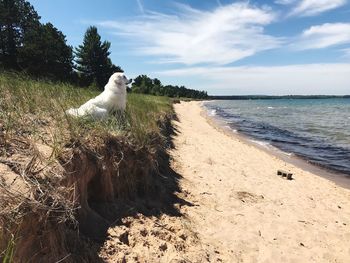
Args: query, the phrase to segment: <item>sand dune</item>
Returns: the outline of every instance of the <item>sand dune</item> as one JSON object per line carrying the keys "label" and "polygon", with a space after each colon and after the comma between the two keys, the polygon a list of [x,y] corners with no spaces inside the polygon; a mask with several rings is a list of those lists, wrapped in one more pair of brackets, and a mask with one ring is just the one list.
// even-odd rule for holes
{"label": "sand dune", "polygon": [[[216,257],[207,257],[216,261],[231,262],[350,262],[350,191],[336,185],[332,182],[291,165],[235,137],[229,136],[210,125],[201,113],[200,102],[183,102],[174,106],[179,119],[174,124],[178,130],[178,134],[175,138],[175,148],[172,152],[173,166],[183,177],[181,184],[188,200],[196,206],[183,206],[181,210],[191,223],[191,227],[197,233],[203,248],[210,254],[215,253]],[[295,179],[291,181],[283,179],[275,174],[278,168],[293,172]]]}

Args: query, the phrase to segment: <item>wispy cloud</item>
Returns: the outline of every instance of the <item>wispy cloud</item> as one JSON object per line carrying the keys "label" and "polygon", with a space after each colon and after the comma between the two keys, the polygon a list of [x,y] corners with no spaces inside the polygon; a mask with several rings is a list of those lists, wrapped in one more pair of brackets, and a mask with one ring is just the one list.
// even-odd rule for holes
{"label": "wispy cloud", "polygon": [[163,71],[157,73],[160,75],[177,79],[180,77],[194,79],[199,85],[194,88],[210,90],[210,94],[274,94],[282,95],[297,94],[309,95],[316,94],[338,94],[340,95],[349,94],[349,86],[350,64],[302,64],[298,65],[276,66],[265,66],[259,67],[255,66],[235,67],[193,67],[182,69]]}
{"label": "wispy cloud", "polygon": [[143,0],[136,0],[138,7],[141,13],[144,13],[145,12],[144,7],[142,1]]}
{"label": "wispy cloud", "polygon": [[187,5],[177,4],[178,13],[172,15],[160,13],[150,12],[129,22],[109,21],[100,22],[99,25],[114,30],[114,33],[125,37],[131,40],[134,45],[136,45],[136,50],[142,54],[155,56],[157,62],[172,63],[179,63],[190,65],[203,63],[219,65],[228,64],[265,50],[276,48],[281,44],[281,40],[264,33],[264,27],[274,21],[276,17],[275,13],[269,9],[250,5],[249,3],[235,3],[230,5],[220,6],[212,11],[203,11],[192,8]]}
{"label": "wispy cloud", "polygon": [[[182,83],[196,89],[207,90],[212,94],[277,94],[281,95],[290,94],[347,94],[349,87],[350,64],[306,64],[279,66],[228,66],[230,64],[263,51],[278,48],[283,52],[299,51],[326,48],[334,46],[345,54],[350,54],[350,48],[347,48],[350,43],[350,23],[329,23],[311,26],[295,37],[279,38],[266,33],[265,28],[269,25],[278,21],[278,14],[269,7],[261,7],[250,4],[250,1],[224,5],[218,0],[218,6],[214,10],[208,11],[199,10],[187,5],[177,3],[172,13],[162,13],[145,10],[143,14],[128,21],[100,21],[98,24],[113,33],[125,39],[129,47],[133,49],[136,54],[151,56],[148,62],[159,63],[175,63],[173,70],[149,71],[149,74],[177,83],[180,78]],[[292,9],[292,16],[308,16],[321,13],[344,4],[346,0],[276,0],[275,3],[287,5],[287,9]]]}
{"label": "wispy cloud", "polygon": [[275,2],[274,0],[275,4],[285,5],[289,5],[296,2],[298,0],[275,0]]}
{"label": "wispy cloud", "polygon": [[344,44],[350,44],[350,23],[325,23],[325,24],[313,26],[309,28],[304,31],[296,42],[291,45],[298,50],[317,49]]}
{"label": "wispy cloud", "polygon": [[[317,15],[324,12],[337,8],[346,4],[347,0],[301,0],[297,2],[295,6],[290,13],[289,16],[312,16]],[[278,1],[282,2],[289,3],[293,3],[296,1],[280,0]]]}

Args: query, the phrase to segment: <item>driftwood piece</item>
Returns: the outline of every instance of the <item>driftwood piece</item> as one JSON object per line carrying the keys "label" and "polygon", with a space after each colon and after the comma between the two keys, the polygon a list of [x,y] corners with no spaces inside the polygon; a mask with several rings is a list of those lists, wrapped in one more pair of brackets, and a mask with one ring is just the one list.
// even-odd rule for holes
{"label": "driftwood piece", "polygon": [[294,179],[292,178],[293,174],[292,173],[282,170],[277,170],[277,175],[279,175],[286,178],[286,179],[290,180]]}

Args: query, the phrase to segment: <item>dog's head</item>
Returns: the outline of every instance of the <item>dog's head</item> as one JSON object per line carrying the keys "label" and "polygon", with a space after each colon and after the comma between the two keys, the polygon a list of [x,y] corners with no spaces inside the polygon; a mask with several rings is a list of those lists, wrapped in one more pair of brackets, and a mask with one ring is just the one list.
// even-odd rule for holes
{"label": "dog's head", "polygon": [[118,72],[113,74],[112,74],[109,80],[109,83],[116,85],[119,87],[124,87],[132,82],[131,78],[130,81],[122,72]]}

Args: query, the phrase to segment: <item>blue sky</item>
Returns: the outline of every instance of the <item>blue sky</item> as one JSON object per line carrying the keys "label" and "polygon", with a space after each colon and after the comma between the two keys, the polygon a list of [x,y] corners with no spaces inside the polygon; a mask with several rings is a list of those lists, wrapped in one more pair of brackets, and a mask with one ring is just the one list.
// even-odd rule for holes
{"label": "blue sky", "polygon": [[165,0],[102,0],[98,1],[68,0],[51,1],[45,0],[30,0],[32,4],[42,18],[42,22],[51,22],[67,36],[68,43],[73,46],[81,44],[85,30],[90,25],[97,26],[102,38],[111,42],[111,57],[114,63],[121,66],[129,77],[134,77],[140,74],[144,74],[161,79],[164,84],[176,84],[202,90],[207,90],[209,94],[269,94],[274,95],[297,94],[350,94],[350,0],[272,0],[268,1],[186,0],[169,1]]}

